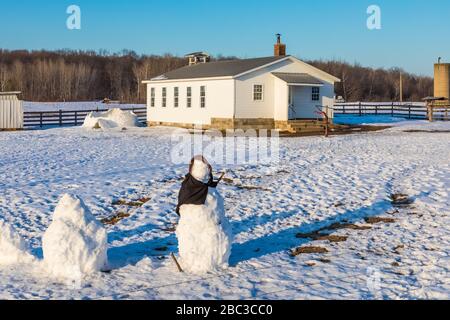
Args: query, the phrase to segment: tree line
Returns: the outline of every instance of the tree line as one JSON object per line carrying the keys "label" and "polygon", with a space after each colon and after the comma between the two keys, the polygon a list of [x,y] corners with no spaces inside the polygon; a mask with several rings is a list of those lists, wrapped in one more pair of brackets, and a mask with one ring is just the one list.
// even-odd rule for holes
{"label": "tree line", "polygon": [[372,68],[364,67],[358,64],[351,64],[340,61],[308,61],[313,65],[327,72],[340,78],[341,82],[336,85],[336,94],[343,97],[345,101],[350,102],[366,101],[371,102],[375,102],[400,101],[400,83],[402,83],[402,91],[403,101],[420,101],[425,97],[433,95],[433,89],[434,83],[433,78],[424,76],[418,76],[404,71],[398,68],[385,69],[381,68],[376,69]]}
{"label": "tree line", "polygon": [[[146,90],[141,80],[150,79],[166,72],[187,65],[187,59],[168,54],[164,55],[139,55],[132,51],[125,50],[119,53],[111,54],[105,51],[74,51],[70,50],[48,51],[12,51],[0,49],[0,91],[22,91],[22,100],[35,101],[84,101],[99,100],[106,98],[123,102],[142,103],[146,102]],[[433,93],[433,80],[429,77],[417,76],[398,69],[374,69],[339,61],[306,61],[317,67],[342,79],[340,83],[336,85],[336,94],[343,97],[347,101],[398,101],[400,97],[400,72],[403,77],[403,97],[405,101],[418,101]],[[218,56],[211,60],[237,59],[235,57],[228,57]]]}

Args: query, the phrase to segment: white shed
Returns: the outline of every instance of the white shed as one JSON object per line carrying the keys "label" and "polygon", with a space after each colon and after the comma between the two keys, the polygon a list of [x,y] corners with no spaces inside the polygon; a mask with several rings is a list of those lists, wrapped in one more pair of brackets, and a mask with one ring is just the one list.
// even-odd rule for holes
{"label": "white shed", "polygon": [[18,98],[19,92],[0,92],[0,130],[8,130],[21,129],[24,127],[23,104]]}

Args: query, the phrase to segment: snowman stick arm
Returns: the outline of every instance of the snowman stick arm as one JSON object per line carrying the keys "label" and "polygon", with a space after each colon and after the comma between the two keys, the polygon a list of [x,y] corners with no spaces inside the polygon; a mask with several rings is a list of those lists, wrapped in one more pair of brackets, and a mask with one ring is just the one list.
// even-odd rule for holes
{"label": "snowman stick arm", "polygon": [[221,182],[224,177],[225,177],[226,173],[227,172],[223,172],[219,178],[217,182]]}
{"label": "snowman stick arm", "polygon": [[183,271],[183,270],[180,265],[178,261],[172,251],[171,256],[176,265],[179,272],[182,273]]}

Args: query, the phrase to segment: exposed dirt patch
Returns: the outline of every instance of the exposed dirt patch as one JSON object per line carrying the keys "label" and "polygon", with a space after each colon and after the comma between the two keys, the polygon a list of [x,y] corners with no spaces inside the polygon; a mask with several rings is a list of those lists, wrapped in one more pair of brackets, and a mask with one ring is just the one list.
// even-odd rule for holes
{"label": "exposed dirt patch", "polygon": [[347,241],[348,237],[346,236],[342,236],[325,234],[321,234],[321,233],[317,231],[318,232],[306,233],[299,233],[295,236],[300,239],[311,239],[315,241],[327,241],[335,243]]}
{"label": "exposed dirt patch", "polygon": [[328,241],[334,243],[344,242],[347,241],[348,237],[346,236],[328,235],[324,236],[322,236],[315,239],[315,240],[320,241]]}
{"label": "exposed dirt patch", "polygon": [[109,218],[102,219],[101,222],[102,223],[105,225],[115,225],[122,220],[126,218],[130,217],[130,214],[122,212],[119,212],[113,216]]}
{"label": "exposed dirt patch", "polygon": [[450,133],[450,130],[416,130],[412,129],[414,130],[405,130],[402,132],[411,133]]}
{"label": "exposed dirt patch", "polygon": [[406,247],[403,245],[399,245],[397,246],[393,249],[393,252],[396,254],[401,254],[401,251]]}
{"label": "exposed dirt patch", "polygon": [[113,206],[122,206],[137,207],[141,207],[150,200],[150,198],[144,197],[136,201],[129,201],[121,199],[117,200],[113,202],[112,203]]}
{"label": "exposed dirt patch", "polygon": [[318,260],[321,262],[327,264],[331,263],[331,260],[329,259],[322,258]]}
{"label": "exposed dirt patch", "polygon": [[272,191],[271,189],[260,186],[250,185],[245,185],[235,181],[233,179],[227,178],[223,178],[222,181],[223,182],[228,185],[230,185],[242,190],[261,190],[270,192]]}
{"label": "exposed dirt patch", "polygon": [[[337,135],[345,135],[359,133],[364,132],[368,132],[379,131],[391,128],[391,126],[385,126],[363,125],[340,125],[331,129],[329,133],[330,136]],[[320,130],[322,131],[290,133],[292,132],[280,132],[280,137],[284,138],[295,137],[321,136],[325,135],[324,134],[324,130]]]}
{"label": "exposed dirt patch", "polygon": [[238,189],[249,190],[258,190],[269,191],[269,192],[273,190],[264,187],[248,185],[235,185]]}
{"label": "exposed dirt patch", "polygon": [[222,180],[224,183],[229,184],[234,184],[234,180],[233,179],[224,177]]}
{"label": "exposed dirt patch", "polygon": [[317,230],[316,232],[306,233],[300,233],[296,234],[296,238],[303,239],[315,239],[321,235]]}
{"label": "exposed dirt patch", "polygon": [[161,229],[162,231],[167,232],[175,232],[177,227],[175,224],[174,225],[168,226],[164,228]]}
{"label": "exposed dirt patch", "polygon": [[325,247],[311,246],[308,246],[304,247],[300,247],[292,250],[291,252],[291,256],[297,256],[301,254],[312,254],[316,253],[321,254],[327,253],[329,252],[328,249],[324,248]]}
{"label": "exposed dirt patch", "polygon": [[320,230],[338,230],[342,229],[361,230],[368,230],[372,228],[371,226],[359,225],[354,224],[350,223],[335,223],[331,225]]}
{"label": "exposed dirt patch", "polygon": [[398,207],[407,206],[411,205],[414,201],[409,196],[405,194],[397,193],[398,194],[394,194],[390,195],[390,198],[393,205]]}
{"label": "exposed dirt patch", "polygon": [[138,198],[138,202],[140,202],[144,204],[150,201],[152,199],[148,197],[144,197],[139,199]]}
{"label": "exposed dirt patch", "polygon": [[368,217],[370,218],[366,218],[365,221],[370,224],[387,223],[394,223],[396,220],[392,218],[374,217]]}

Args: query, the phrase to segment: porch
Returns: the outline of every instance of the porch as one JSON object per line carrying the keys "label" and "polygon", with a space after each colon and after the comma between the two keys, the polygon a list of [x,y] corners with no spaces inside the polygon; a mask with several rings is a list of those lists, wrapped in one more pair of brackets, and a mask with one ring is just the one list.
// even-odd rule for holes
{"label": "porch", "polygon": [[[287,120],[289,125],[296,128],[300,127],[304,128],[317,126],[323,119],[321,112],[325,111],[327,106],[333,106],[333,87],[330,94],[330,88],[324,83],[318,79],[308,74],[302,73],[272,73],[277,79],[274,85],[279,87],[274,90],[282,96],[276,106],[277,110],[276,114],[281,115]],[[331,120],[332,113],[330,110],[328,115]]]}

